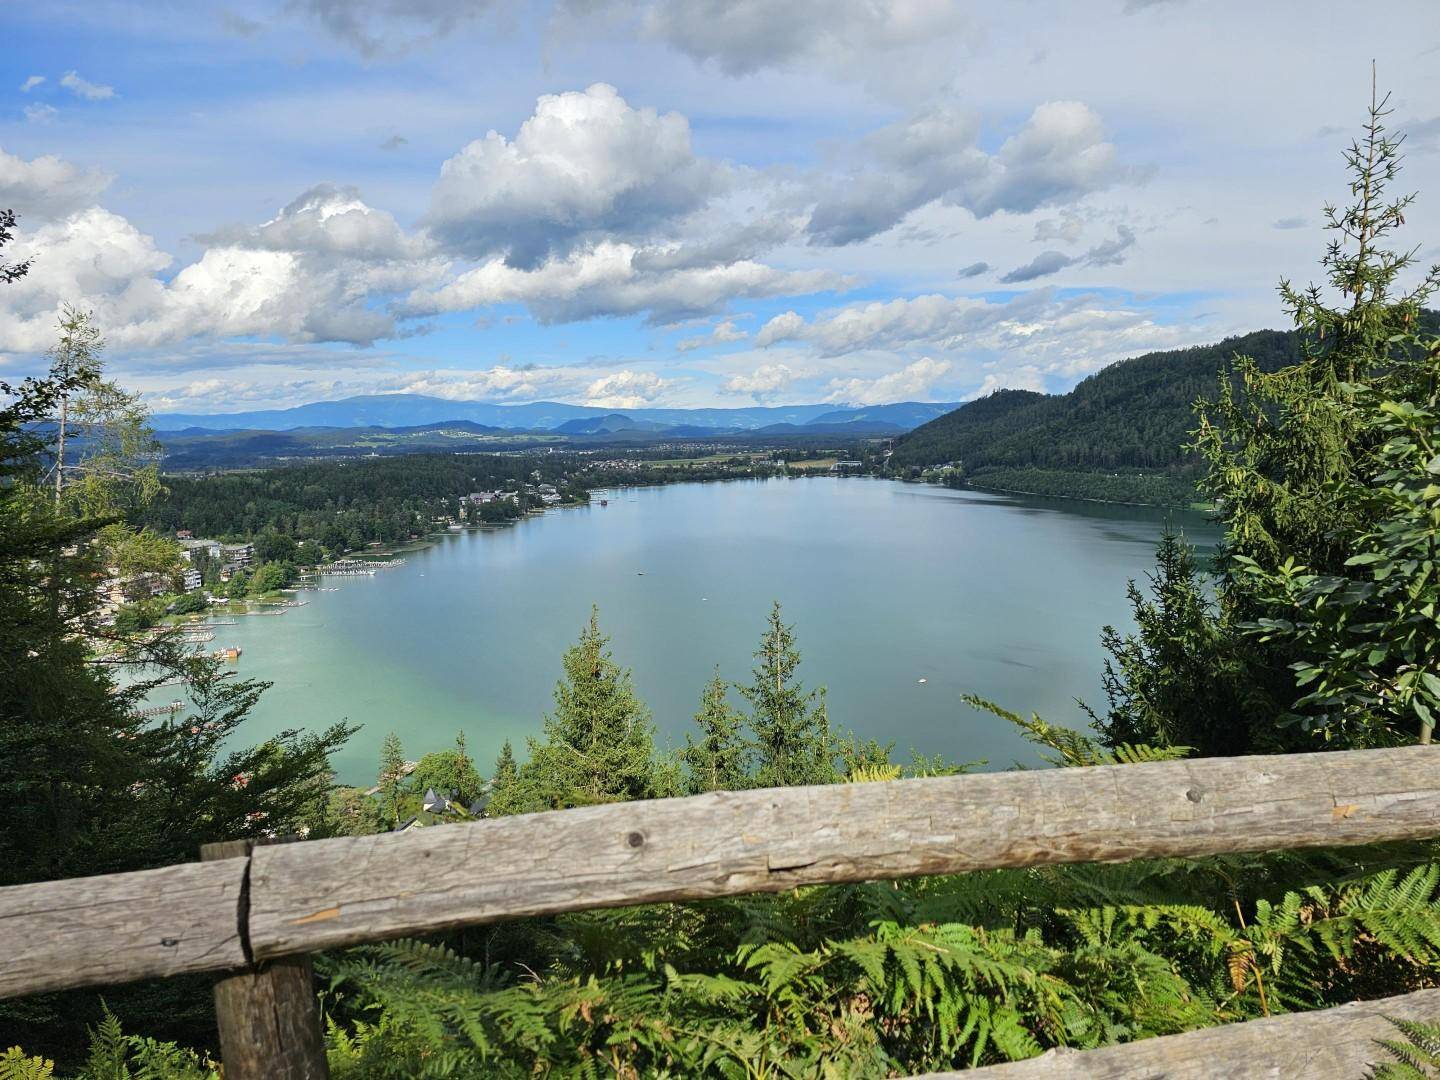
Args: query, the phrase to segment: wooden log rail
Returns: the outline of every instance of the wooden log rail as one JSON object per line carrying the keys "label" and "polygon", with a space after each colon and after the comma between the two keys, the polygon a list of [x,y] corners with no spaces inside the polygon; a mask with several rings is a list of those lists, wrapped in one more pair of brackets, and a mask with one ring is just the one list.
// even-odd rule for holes
{"label": "wooden log rail", "polygon": [[714,793],[689,798],[609,805],[451,825],[419,831],[255,847],[246,855],[162,869],[0,889],[0,997],[203,971],[234,971],[312,951],[511,918],[596,908],[787,890],[796,886],[1077,862],[1108,862],[1417,839],[1440,836],[1440,748],[1424,747],[998,773],[878,783]]}
{"label": "wooden log rail", "polygon": [[927,1080],[1052,1080],[1082,1076],[1090,1080],[1217,1080],[1356,1080],[1373,1075],[1367,1067],[1386,1057],[1375,1044],[1378,1039],[1404,1040],[1389,1019],[1435,1023],[1440,1017],[1440,990],[1423,990],[1378,1001],[1354,1002],[1333,1008],[1232,1024],[1086,1051],[1053,1049],[1028,1060],[957,1072],[930,1074]]}

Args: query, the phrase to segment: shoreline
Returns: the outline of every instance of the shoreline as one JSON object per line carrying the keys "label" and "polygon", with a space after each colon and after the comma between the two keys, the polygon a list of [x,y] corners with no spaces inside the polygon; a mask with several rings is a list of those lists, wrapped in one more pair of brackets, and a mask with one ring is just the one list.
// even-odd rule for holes
{"label": "shoreline", "polygon": [[1189,504],[1142,502],[1071,495],[1037,492],[1011,488],[1007,488],[968,481],[962,481],[963,486],[976,491],[1017,495],[1040,498],[1108,505],[1167,510],[1182,510],[1187,512],[1208,513],[1213,512],[1213,507],[1205,507],[1195,504]]}

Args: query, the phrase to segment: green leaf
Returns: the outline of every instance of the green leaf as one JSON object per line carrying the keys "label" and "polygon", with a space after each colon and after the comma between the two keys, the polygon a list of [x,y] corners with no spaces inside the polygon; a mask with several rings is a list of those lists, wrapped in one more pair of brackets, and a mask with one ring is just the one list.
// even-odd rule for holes
{"label": "green leaf", "polygon": [[1382,552],[1368,552],[1353,556],[1346,560],[1344,565],[1349,566],[1367,565],[1382,561],[1390,557],[1388,553]]}

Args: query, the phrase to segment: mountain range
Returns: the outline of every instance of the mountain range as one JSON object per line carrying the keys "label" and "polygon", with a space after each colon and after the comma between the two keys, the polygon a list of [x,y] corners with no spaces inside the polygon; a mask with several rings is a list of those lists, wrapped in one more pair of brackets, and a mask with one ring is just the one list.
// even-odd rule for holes
{"label": "mountain range", "polygon": [[554,402],[507,404],[454,400],[414,394],[384,394],[310,403],[291,408],[219,414],[159,413],[152,418],[156,431],[192,434],[238,430],[287,431],[304,428],[400,428],[463,420],[508,431],[557,432],[564,434],[640,433],[701,435],[709,433],[758,432],[781,424],[812,430],[834,428],[854,433],[886,434],[906,431],[955,409],[957,403],[909,402],[854,408],[823,404],[726,408],[647,408],[619,410]]}

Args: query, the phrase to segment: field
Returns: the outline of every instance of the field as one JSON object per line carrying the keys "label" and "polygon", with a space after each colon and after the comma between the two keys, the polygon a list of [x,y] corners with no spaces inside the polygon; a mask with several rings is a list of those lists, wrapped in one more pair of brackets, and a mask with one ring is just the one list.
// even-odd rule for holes
{"label": "field", "polygon": [[787,466],[788,470],[805,472],[812,471],[828,471],[839,461],[835,456],[823,458],[788,461]]}
{"label": "field", "polygon": [[768,452],[723,452],[703,456],[663,459],[646,461],[645,465],[660,467],[688,467],[696,465],[707,465],[731,461],[737,458],[747,458],[752,461],[769,457]]}

